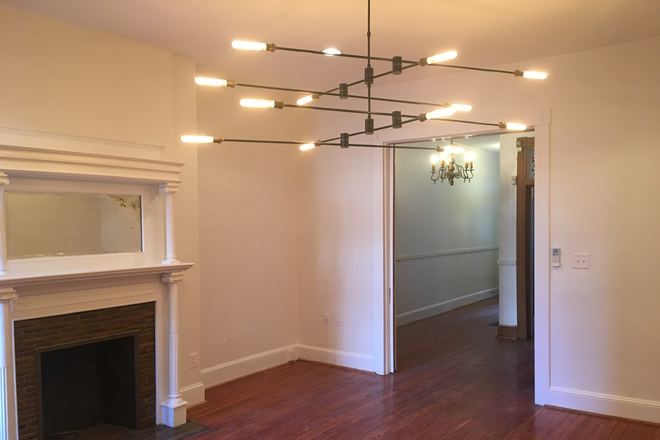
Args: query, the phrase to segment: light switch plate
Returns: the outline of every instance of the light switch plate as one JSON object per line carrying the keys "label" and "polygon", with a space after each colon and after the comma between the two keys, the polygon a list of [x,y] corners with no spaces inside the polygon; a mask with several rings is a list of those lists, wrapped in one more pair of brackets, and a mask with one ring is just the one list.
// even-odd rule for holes
{"label": "light switch plate", "polygon": [[574,253],[573,256],[573,268],[578,269],[589,269],[590,266],[589,255],[588,253]]}

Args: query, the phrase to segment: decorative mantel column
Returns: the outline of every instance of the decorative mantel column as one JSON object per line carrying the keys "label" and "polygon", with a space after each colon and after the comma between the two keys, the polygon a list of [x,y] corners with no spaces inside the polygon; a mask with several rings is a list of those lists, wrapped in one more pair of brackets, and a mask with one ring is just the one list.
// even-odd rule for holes
{"label": "decorative mantel column", "polygon": [[4,274],[6,272],[7,258],[7,244],[6,225],[5,198],[5,188],[9,183],[8,175],[3,172],[0,172],[0,274]]}
{"label": "decorative mantel column", "polygon": [[167,183],[160,185],[159,192],[165,195],[166,209],[165,217],[166,227],[166,250],[167,254],[163,264],[178,264],[179,262],[176,256],[175,245],[174,213],[173,196],[178,190],[178,185],[171,183]]}
{"label": "decorative mantel column", "polygon": [[161,405],[162,411],[162,423],[168,426],[173,427],[186,423],[186,412],[187,402],[182,399],[179,389],[178,366],[178,284],[183,278],[183,272],[174,272],[162,274],[162,282],[168,283],[169,295],[169,367],[168,400]]}
{"label": "decorative mantel column", "polygon": [[[18,297],[14,288],[0,288],[0,409],[0,440],[13,440],[17,438],[16,425],[16,418],[14,392],[14,386],[12,370],[13,363],[12,336],[12,329],[10,317],[10,313],[11,301],[16,300]],[[9,414],[13,415],[12,420],[10,420]]]}

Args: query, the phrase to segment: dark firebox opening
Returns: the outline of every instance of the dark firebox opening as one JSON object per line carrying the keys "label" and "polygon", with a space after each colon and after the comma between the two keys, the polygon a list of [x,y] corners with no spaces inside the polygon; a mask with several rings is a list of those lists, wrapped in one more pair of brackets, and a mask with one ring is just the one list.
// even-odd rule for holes
{"label": "dark firebox opening", "polygon": [[137,429],[139,423],[138,384],[139,358],[137,332],[79,343],[62,345],[37,351],[36,361],[38,384],[37,400],[39,415],[39,439],[55,438],[65,433],[101,423],[123,426],[132,429]]}

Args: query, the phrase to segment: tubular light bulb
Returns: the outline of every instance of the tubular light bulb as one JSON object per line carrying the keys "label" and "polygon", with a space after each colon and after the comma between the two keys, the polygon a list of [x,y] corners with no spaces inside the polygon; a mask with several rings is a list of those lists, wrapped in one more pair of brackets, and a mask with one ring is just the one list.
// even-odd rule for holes
{"label": "tubular light bulb", "polygon": [[323,49],[323,53],[327,55],[325,56],[329,56],[340,55],[341,53],[342,52],[338,50],[333,48],[329,48],[324,50]]}
{"label": "tubular light bulb", "polygon": [[240,100],[240,105],[244,107],[259,108],[274,108],[276,102],[267,100],[245,99]]}
{"label": "tubular light bulb", "polygon": [[428,64],[440,63],[448,60],[456,58],[457,54],[456,50],[443,53],[439,54],[427,58],[427,60],[426,60]]}
{"label": "tubular light bulb", "polygon": [[431,163],[432,165],[436,165],[438,159],[437,155],[432,155],[431,158]]}
{"label": "tubular light bulb", "polygon": [[302,151],[306,151],[315,148],[315,144],[313,143],[308,143],[301,146],[300,145],[300,150]]}
{"label": "tubular light bulb", "polygon": [[465,162],[473,162],[475,157],[473,153],[468,152],[464,154],[464,158]]}
{"label": "tubular light bulb", "polygon": [[511,130],[516,130],[520,131],[528,129],[527,128],[525,125],[517,123],[507,123],[506,125],[506,129]]}
{"label": "tubular light bulb", "polygon": [[472,107],[469,105],[456,104],[452,104],[451,107],[452,108],[457,111],[471,111]]}
{"label": "tubular light bulb", "polygon": [[426,114],[426,118],[429,119],[436,119],[444,117],[449,116],[455,113],[456,109],[452,107],[447,107],[449,108],[445,108],[434,111]]}
{"label": "tubular light bulb", "polygon": [[299,105],[301,106],[313,101],[313,95],[308,95],[302,98],[297,101],[297,105]]}
{"label": "tubular light bulb", "polygon": [[189,135],[185,135],[181,137],[181,140],[186,143],[212,143],[213,141],[213,137],[211,136],[203,136]]}
{"label": "tubular light bulb", "polygon": [[547,78],[547,74],[542,72],[530,71],[525,71],[523,72],[523,76],[524,78],[541,79],[545,79]]}
{"label": "tubular light bulb", "polygon": [[446,162],[448,157],[447,153],[443,152],[444,153],[441,153],[440,157],[441,163],[442,163]]}
{"label": "tubular light bulb", "polygon": [[227,85],[227,80],[221,79],[211,78],[197,77],[196,79],[195,77],[195,82],[200,85],[217,86],[222,87],[226,87]]}
{"label": "tubular light bulb", "polygon": [[232,41],[232,47],[236,49],[246,50],[265,51],[267,50],[267,44],[265,43],[254,42],[242,41]]}

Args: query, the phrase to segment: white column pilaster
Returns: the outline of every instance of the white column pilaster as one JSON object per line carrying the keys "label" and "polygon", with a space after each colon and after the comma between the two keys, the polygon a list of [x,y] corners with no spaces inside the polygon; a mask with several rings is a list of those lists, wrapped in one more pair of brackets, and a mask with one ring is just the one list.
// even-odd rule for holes
{"label": "white column pilaster", "polygon": [[160,193],[165,194],[166,212],[165,220],[166,224],[166,250],[167,254],[163,264],[178,264],[179,262],[176,256],[175,243],[174,213],[173,196],[178,190],[178,185],[170,183],[160,185],[159,189]]}
{"label": "white column pilaster", "polygon": [[11,301],[18,298],[15,290],[11,288],[4,288],[0,290],[0,440],[13,440],[18,438],[16,419],[16,407],[13,374],[13,368],[14,360],[12,339],[13,335],[11,324],[10,315]]}
{"label": "white column pilaster", "polygon": [[168,284],[169,296],[169,366],[168,397],[167,401],[161,404],[162,412],[162,423],[168,426],[173,427],[186,423],[186,412],[187,402],[182,399],[179,389],[178,362],[178,284],[183,278],[183,272],[175,272],[163,274],[162,281]]}
{"label": "white column pilaster", "polygon": [[6,272],[7,264],[7,248],[6,221],[5,194],[5,188],[9,183],[8,175],[3,172],[0,172],[0,274],[4,274]]}

